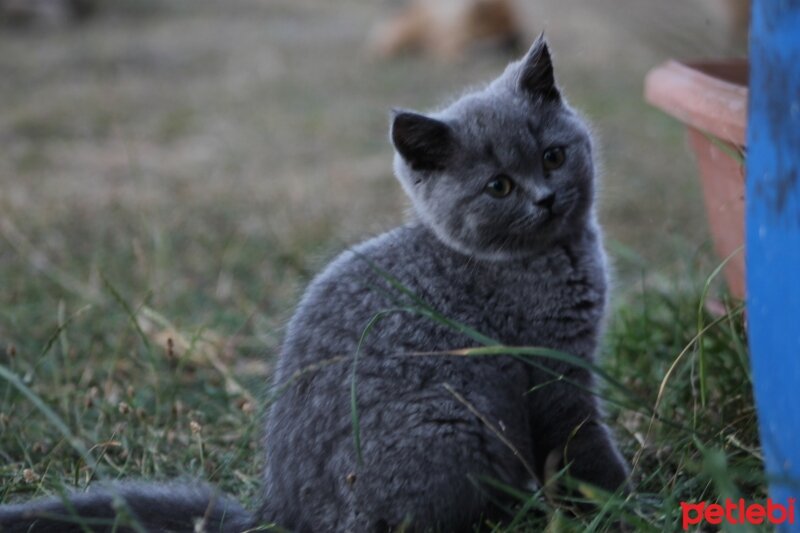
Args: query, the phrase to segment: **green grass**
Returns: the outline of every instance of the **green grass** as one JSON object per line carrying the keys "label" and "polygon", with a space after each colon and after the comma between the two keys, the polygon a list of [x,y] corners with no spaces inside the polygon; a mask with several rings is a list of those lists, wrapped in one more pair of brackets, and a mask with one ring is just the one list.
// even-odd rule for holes
{"label": "green grass", "polygon": [[[678,530],[680,526],[678,508],[679,502],[715,501],[727,497],[766,498],[752,388],[741,303],[730,309],[724,316],[709,316],[702,303],[702,289],[688,293],[647,291],[619,309],[613,318],[606,344],[605,369],[625,383],[631,392],[644,399],[665,422],[654,422],[653,417],[614,407],[610,408],[612,424],[626,433],[622,438],[627,457],[633,458],[636,489],[625,512],[636,512],[652,530]],[[700,372],[701,348],[705,359],[705,377]],[[701,395],[703,388],[709,394],[704,405]]]}
{"label": "green grass", "polygon": [[[61,243],[46,250],[32,244],[39,238],[34,231],[25,236],[5,218],[3,228],[3,278],[15,281],[4,289],[0,303],[0,363],[16,380],[0,383],[0,498],[31,496],[52,492],[63,484],[83,486],[91,480],[132,476],[164,479],[182,475],[212,480],[248,501],[258,486],[259,457],[255,451],[260,435],[260,396],[268,380],[271,356],[279,336],[279,321],[263,313],[279,314],[295,291],[275,288],[287,276],[298,278],[296,260],[287,261],[284,253],[271,258],[274,280],[264,280],[258,272],[270,243],[242,238],[220,218],[213,244],[203,240],[203,228],[171,228],[183,237],[180,243],[163,234],[153,235],[145,223],[123,213],[102,228],[90,220],[70,219],[68,233],[48,232]],[[20,388],[21,384],[55,412],[56,421]],[[218,257],[227,238],[235,240],[227,257]],[[58,428],[59,420],[67,427],[70,437]],[[81,245],[88,240],[98,243],[97,248]]]}

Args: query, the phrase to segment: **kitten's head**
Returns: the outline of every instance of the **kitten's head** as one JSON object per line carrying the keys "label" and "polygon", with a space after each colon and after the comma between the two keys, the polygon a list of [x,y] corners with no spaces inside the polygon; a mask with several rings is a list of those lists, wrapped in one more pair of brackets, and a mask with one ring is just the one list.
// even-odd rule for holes
{"label": "kitten's head", "polygon": [[396,150],[394,169],[420,219],[446,244],[462,252],[482,258],[501,259],[533,255],[586,226],[592,208],[594,175],[590,134],[580,117],[566,104],[555,84],[550,54],[545,41],[541,36],[522,60],[511,64],[501,76],[483,89],[466,95],[443,110],[426,115],[403,111],[395,112],[391,129],[391,138]]}

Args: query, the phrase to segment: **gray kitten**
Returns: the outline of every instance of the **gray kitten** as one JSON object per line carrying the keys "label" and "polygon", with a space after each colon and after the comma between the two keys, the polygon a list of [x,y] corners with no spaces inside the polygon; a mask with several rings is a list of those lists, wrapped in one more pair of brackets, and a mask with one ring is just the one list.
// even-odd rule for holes
{"label": "gray kitten", "polygon": [[[430,115],[397,112],[390,134],[396,150],[394,171],[412,202],[417,220],[362,244],[340,256],[311,284],[290,324],[277,372],[278,384],[323,361],[354,353],[364,329],[377,312],[405,306],[390,294],[398,292],[381,272],[386,272],[443,315],[509,346],[543,346],[593,360],[606,306],[606,265],[593,206],[594,172],[590,134],[580,117],[566,104],[555,85],[547,44],[540,38],[522,61],[511,64],[495,82]],[[299,377],[273,405],[268,424],[265,515],[299,531],[388,531],[408,520],[419,529],[465,530],[490,510],[488,492],[475,481],[486,477],[514,487],[524,487],[533,472],[541,478],[547,456],[565,457],[573,476],[613,491],[625,482],[627,470],[598,415],[590,372],[552,360],[537,360],[546,370],[510,357],[423,356],[410,354],[476,346],[474,338],[419,314],[400,311],[385,314],[363,338],[356,374],[363,462],[359,464],[353,442],[350,398],[350,364],[329,365]],[[561,374],[584,389],[559,381],[530,391],[553,377],[550,372]]]}
{"label": "gray kitten", "polygon": [[[343,253],[311,283],[290,323],[275,377],[275,398],[267,422],[263,505],[255,518],[210,490],[121,485],[115,490],[148,528],[191,531],[191,517],[206,517],[207,531],[234,531],[267,520],[298,532],[387,532],[404,526],[406,531],[469,531],[483,518],[498,514],[497,497],[486,480],[522,489],[553,468],[568,467],[570,475],[612,492],[624,486],[628,471],[600,417],[589,370],[552,359],[525,360],[508,355],[472,357],[438,353],[479,345],[483,337],[510,346],[543,346],[593,361],[601,331],[607,296],[606,262],[593,206],[595,176],[590,133],[581,118],[567,105],[556,87],[548,47],[541,37],[522,60],[511,64],[498,79],[435,113],[395,112],[390,135],[396,150],[394,171],[413,204],[415,220]],[[12,531],[28,530],[20,515],[64,511],[60,503],[52,502],[0,508],[0,524]],[[111,504],[107,491],[74,497],[71,504],[84,516],[108,515]],[[33,531],[67,530],[42,519]],[[432,318],[431,308],[448,320]],[[355,398],[357,425],[350,399]]]}

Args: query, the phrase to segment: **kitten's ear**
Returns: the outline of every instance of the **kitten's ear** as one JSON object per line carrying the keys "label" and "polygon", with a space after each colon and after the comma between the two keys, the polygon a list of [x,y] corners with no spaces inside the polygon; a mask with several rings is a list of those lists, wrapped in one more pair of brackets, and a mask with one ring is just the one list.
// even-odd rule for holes
{"label": "kitten's ear", "polygon": [[414,170],[441,170],[452,153],[455,145],[455,141],[452,130],[448,125],[443,122],[420,114],[404,111],[395,111],[391,128],[391,139],[395,148]]}
{"label": "kitten's ear", "polygon": [[537,98],[542,98],[546,101],[557,102],[560,98],[560,94],[556,86],[551,58],[548,46],[543,34],[539,35],[522,61],[518,82],[519,89],[532,95]]}

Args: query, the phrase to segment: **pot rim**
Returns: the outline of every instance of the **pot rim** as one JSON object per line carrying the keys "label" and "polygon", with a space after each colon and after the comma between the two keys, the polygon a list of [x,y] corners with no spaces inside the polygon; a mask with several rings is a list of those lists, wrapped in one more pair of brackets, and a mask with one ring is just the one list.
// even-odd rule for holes
{"label": "pot rim", "polygon": [[682,61],[671,59],[649,71],[645,80],[645,100],[649,103],[681,121],[689,126],[708,133],[735,146],[741,147],[745,146],[745,134],[747,118],[748,89],[746,85],[736,82],[748,78],[748,60],[742,59],[705,60]]}

